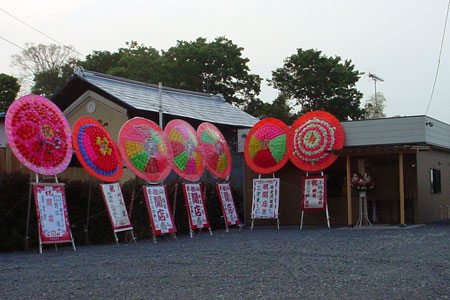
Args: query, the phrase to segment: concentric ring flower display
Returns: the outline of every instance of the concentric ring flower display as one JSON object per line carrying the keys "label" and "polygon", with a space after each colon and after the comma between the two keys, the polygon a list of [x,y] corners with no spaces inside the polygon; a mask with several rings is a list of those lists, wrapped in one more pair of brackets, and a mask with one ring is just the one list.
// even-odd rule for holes
{"label": "concentric ring flower display", "polygon": [[204,156],[205,164],[207,168],[214,176],[219,178],[226,179],[230,175],[231,169],[231,154],[227,143],[224,137],[218,128],[212,124],[207,122],[203,122],[205,123],[200,124],[197,130],[198,139],[202,145],[203,152]]}
{"label": "concentric ring flower display", "polygon": [[60,173],[65,170],[70,162],[72,155],[72,148],[70,127],[65,117],[56,105],[46,98],[41,96],[30,94],[15,100],[8,109],[5,120],[6,137],[13,152],[20,162],[35,173],[45,175],[54,175]]}
{"label": "concentric ring flower display", "polygon": [[82,117],[77,120],[73,126],[72,140],[77,158],[85,169],[93,176],[105,182],[112,182],[120,180],[123,173],[122,160],[114,141],[106,129],[98,122],[94,119],[89,117]]}
{"label": "concentric ring flower display", "polygon": [[332,115],[323,111],[315,111],[306,114],[296,120],[290,129],[288,141],[288,155],[294,165],[303,170],[309,172],[323,170],[332,164],[338,157],[330,152],[332,150],[338,150],[343,148],[344,142],[344,131],[339,121]]}
{"label": "concentric ring flower display", "polygon": [[283,122],[274,118],[268,118],[260,121],[252,127],[245,140],[244,153],[245,160],[248,166],[254,171],[260,174],[266,174],[275,172],[284,166],[288,159],[286,152],[286,145],[288,126]]}
{"label": "concentric ring flower display", "polygon": [[180,119],[176,119],[169,122],[166,126],[164,131],[166,134],[171,145],[173,153],[173,167],[175,172],[184,179],[191,181],[197,181],[202,175],[204,170],[203,155],[200,143],[198,141],[196,132],[190,124]]}
{"label": "concentric ring flower display", "polygon": [[159,182],[165,179],[169,174],[172,169],[173,157],[172,149],[166,135],[157,124],[147,119],[141,118],[133,118],[125,123],[122,127],[119,134],[119,148],[123,159],[132,172],[145,180],[153,182]]}

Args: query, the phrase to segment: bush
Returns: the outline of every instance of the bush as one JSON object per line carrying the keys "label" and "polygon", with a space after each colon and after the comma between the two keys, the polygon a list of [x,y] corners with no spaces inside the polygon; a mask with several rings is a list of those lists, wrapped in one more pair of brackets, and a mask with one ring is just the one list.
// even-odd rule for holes
{"label": "bush", "polygon": [[[10,251],[24,249],[28,201],[30,176],[25,174],[17,173],[6,173],[2,172],[0,175],[0,251]],[[34,211],[31,211],[32,220],[30,220],[30,233],[33,229],[37,233],[37,225]],[[29,241],[37,244],[37,234]],[[34,203],[31,209],[33,209]]]}
{"label": "bush", "polygon": [[[69,218],[72,232],[76,245],[103,244],[109,244],[114,242],[114,236],[98,182],[73,180],[69,182],[63,179],[59,182],[65,182],[65,189]],[[15,251],[24,249],[26,228],[30,175],[18,173],[0,173],[0,251]],[[138,178],[129,181],[122,185],[122,191],[134,231],[138,239],[151,239],[151,232],[150,223],[142,187],[146,182]],[[185,234],[189,232],[188,218],[181,183],[175,180],[166,183],[169,203],[172,210],[176,188],[176,208],[174,213],[177,230],[177,234]],[[222,211],[214,182],[207,182],[206,187],[205,199],[210,222],[213,229],[220,229],[225,227],[222,217]],[[34,199],[31,201],[29,236],[29,248],[38,248],[38,233]],[[243,202],[241,194],[233,189],[233,194],[239,215],[242,219]],[[119,233],[120,242],[124,241],[126,233]],[[88,215],[89,193],[90,195],[89,218]],[[130,213],[131,204],[133,206]]]}

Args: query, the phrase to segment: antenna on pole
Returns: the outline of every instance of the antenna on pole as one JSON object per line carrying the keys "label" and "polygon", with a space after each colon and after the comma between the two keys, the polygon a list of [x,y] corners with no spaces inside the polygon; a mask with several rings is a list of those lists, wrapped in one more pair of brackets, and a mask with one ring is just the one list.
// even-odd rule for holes
{"label": "antenna on pole", "polygon": [[377,95],[377,91],[376,87],[377,81],[385,82],[384,81],[384,80],[376,75],[372,73],[369,72],[368,76],[374,81],[375,93],[375,112],[378,116],[378,106]]}

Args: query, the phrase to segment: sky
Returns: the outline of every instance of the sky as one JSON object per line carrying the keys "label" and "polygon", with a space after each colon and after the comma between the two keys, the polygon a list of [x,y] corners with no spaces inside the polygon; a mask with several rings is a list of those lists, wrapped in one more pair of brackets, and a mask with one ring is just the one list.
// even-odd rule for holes
{"label": "sky", "polygon": [[[434,82],[449,0],[369,0],[299,0],[295,1],[279,0],[274,1],[232,0],[223,1],[183,0],[130,0],[126,1],[110,0],[86,0],[68,1],[44,0],[38,1],[0,0],[0,8],[66,45],[72,45],[85,56],[95,50],[115,51],[131,40],[163,51],[175,45],[177,40],[191,41],[203,36],[210,41],[219,36],[225,36],[244,49],[243,56],[249,58],[251,72],[269,80],[273,70],[283,66],[283,60],[295,53],[298,48],[321,50],[324,55],[351,60],[357,70],[367,73],[358,81],[357,87],[364,95],[362,103],[374,94],[374,82],[366,75],[372,72],[385,81],[377,83],[377,91],[383,93],[386,99],[386,116],[425,115]],[[450,124],[450,25],[447,25],[447,32],[444,40],[439,73],[432,101],[427,115]],[[49,44],[54,42],[11,17],[0,10],[0,36],[22,47],[27,43]],[[11,67],[11,56],[20,53],[20,49],[0,39],[0,73],[17,76],[20,71]],[[269,102],[275,99],[278,93],[263,80],[260,99]]]}

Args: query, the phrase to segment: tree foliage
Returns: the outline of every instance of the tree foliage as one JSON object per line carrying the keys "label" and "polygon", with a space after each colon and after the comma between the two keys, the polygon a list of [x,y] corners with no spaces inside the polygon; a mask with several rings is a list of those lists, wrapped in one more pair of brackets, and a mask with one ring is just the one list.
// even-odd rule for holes
{"label": "tree foliage", "polygon": [[384,112],[386,100],[384,96],[381,92],[377,92],[376,95],[374,94],[368,99],[366,101],[364,106],[365,108],[365,118],[368,119],[382,118],[386,116]]}
{"label": "tree foliage", "polygon": [[85,61],[79,63],[83,68],[140,81],[154,83],[162,82],[166,86],[214,94],[222,94],[227,102],[242,106],[259,94],[261,80],[260,76],[250,73],[248,65],[249,60],[242,57],[243,48],[237,46],[230,40],[220,37],[209,43],[203,37],[191,42],[183,41],[178,41],[176,46],[160,52],[153,48],[141,45],[134,41],[127,43],[128,48],[120,48],[117,52],[97,51],[87,56]]}
{"label": "tree foliage", "polygon": [[1,73],[0,76],[0,112],[6,112],[9,106],[15,99],[20,89],[20,85],[18,83],[18,79],[12,76],[6,75],[8,74]]}
{"label": "tree foliage", "polygon": [[73,67],[76,62],[75,48],[71,46],[62,46],[54,44],[46,45],[41,44],[37,45],[31,44],[26,44],[25,49],[19,54],[12,56],[12,64],[20,69],[25,82],[32,82],[31,92],[46,96],[50,96],[64,83],[73,72]]}
{"label": "tree foliage", "polygon": [[255,99],[249,102],[245,107],[244,111],[256,117],[260,118],[264,118],[269,117],[276,118],[283,121],[288,125],[290,125],[298,118],[298,114],[293,113],[291,108],[286,97],[280,94],[272,103],[268,103],[264,102],[259,99]]}
{"label": "tree foliage", "polygon": [[261,79],[259,75],[251,74],[248,65],[249,59],[242,57],[243,48],[237,46],[230,40],[224,37],[218,37],[214,41],[207,43],[206,39],[202,38],[190,42],[182,41],[178,41],[177,45],[163,53],[164,68],[168,76],[165,81],[171,86],[186,89],[214,94],[222,94],[227,102],[240,106],[244,105],[259,94]]}
{"label": "tree foliage", "polygon": [[85,61],[79,62],[80,66],[88,70],[99,72],[122,77],[134,80],[151,83],[156,83],[162,80],[163,71],[161,70],[162,66],[160,53],[156,49],[132,41],[125,44],[129,47],[123,48],[119,48],[117,52],[112,53],[108,51],[95,51],[86,57]]}
{"label": "tree foliage", "polygon": [[357,120],[362,118],[365,112],[360,107],[360,101],[363,95],[356,89],[355,84],[363,73],[361,73],[355,69],[350,60],[341,61],[341,57],[329,57],[322,55],[321,51],[311,49],[307,50],[298,49],[296,53],[285,59],[283,67],[279,68],[272,72],[272,78],[269,82],[285,96],[289,99],[294,99],[301,108],[301,113],[304,113],[316,110],[323,110],[331,113],[336,116],[339,120]]}

